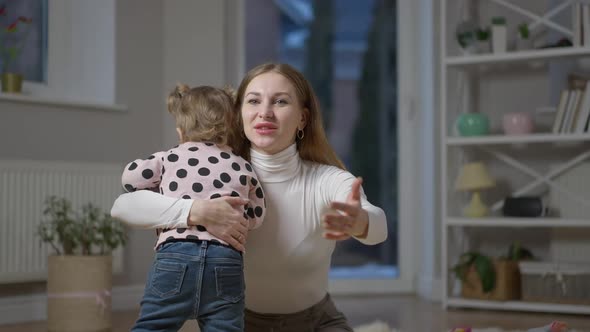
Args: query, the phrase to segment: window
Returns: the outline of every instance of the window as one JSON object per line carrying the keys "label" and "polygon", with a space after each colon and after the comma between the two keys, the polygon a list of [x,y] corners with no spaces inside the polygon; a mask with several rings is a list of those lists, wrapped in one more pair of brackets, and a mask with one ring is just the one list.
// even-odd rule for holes
{"label": "window", "polygon": [[74,1],[68,0],[0,0],[0,4],[6,3],[8,8],[14,4],[28,3],[37,5],[36,9],[45,19],[45,27],[46,41],[41,49],[46,64],[41,70],[43,79],[39,80],[30,79],[25,81],[23,88],[23,95],[35,99],[52,103],[61,103],[66,105],[99,106],[109,108],[120,108],[115,104],[115,53],[116,31],[115,27],[116,13],[116,0],[78,0]]}
{"label": "window", "polygon": [[[47,36],[48,0],[20,0],[18,1],[8,1],[0,2],[0,8],[3,8],[3,13],[0,17],[1,26],[0,39],[0,43],[3,53],[0,57],[0,72],[18,72],[24,75],[25,80],[37,82],[45,82],[47,77]],[[8,60],[10,50],[17,50],[19,53],[18,57],[12,61]],[[18,19],[30,19],[30,24]],[[14,30],[8,31],[9,27]]]}
{"label": "window", "polygon": [[[321,105],[324,124],[331,144],[351,172],[364,177],[363,188],[369,200],[384,210],[388,218],[388,241],[375,246],[366,246],[353,239],[339,242],[332,258],[331,278],[336,279],[395,279],[401,276],[398,266],[398,183],[397,66],[396,0],[274,0],[271,7],[266,0],[248,0],[246,8],[246,61],[248,68],[267,61],[275,61],[289,63],[301,71],[313,86]],[[271,46],[268,40],[275,40],[277,44]]]}

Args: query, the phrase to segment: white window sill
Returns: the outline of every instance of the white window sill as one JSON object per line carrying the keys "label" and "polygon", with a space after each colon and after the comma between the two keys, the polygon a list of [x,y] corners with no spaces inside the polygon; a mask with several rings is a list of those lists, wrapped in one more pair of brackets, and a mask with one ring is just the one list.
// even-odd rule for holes
{"label": "white window sill", "polygon": [[81,101],[69,100],[61,98],[54,98],[37,96],[20,94],[0,93],[0,101],[4,101],[27,104],[39,105],[56,106],[79,109],[96,111],[119,112],[127,112],[127,106],[125,105],[109,104],[105,103]]}

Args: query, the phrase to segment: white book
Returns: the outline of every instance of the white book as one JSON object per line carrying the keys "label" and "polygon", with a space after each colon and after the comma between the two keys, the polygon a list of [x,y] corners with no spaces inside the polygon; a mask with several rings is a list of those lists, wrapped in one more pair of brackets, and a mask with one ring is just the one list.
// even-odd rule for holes
{"label": "white book", "polygon": [[584,103],[585,90],[578,90],[578,96],[576,104],[575,104],[569,120],[570,121],[567,128],[565,132],[568,133],[574,133],[575,131],[578,116],[582,107],[583,101]]}
{"label": "white book", "polygon": [[582,42],[582,33],[581,26],[582,28],[581,11],[581,4],[577,2],[576,2],[571,6],[572,10],[572,26],[573,36],[572,40],[573,44],[574,47],[578,47],[581,46]]}
{"label": "white book", "polygon": [[571,120],[572,114],[578,101],[579,91],[577,90],[571,90],[570,95],[564,117],[563,121],[560,128],[560,133],[567,133],[569,128],[571,124]]}
{"label": "white book", "polygon": [[577,133],[582,133],[584,132],[587,120],[590,115],[590,83],[587,83],[584,92],[583,97],[583,101],[578,111],[576,118],[574,119],[574,123],[573,127],[572,132]]}
{"label": "white book", "polygon": [[559,103],[557,107],[556,113],[553,125],[552,131],[554,134],[558,134],[560,130],[563,120],[565,112],[567,107],[570,91],[566,89],[562,90],[562,91],[560,95]]}
{"label": "white book", "polygon": [[583,42],[583,46],[588,47],[590,47],[590,5],[588,4],[583,4],[582,11],[582,20]]}

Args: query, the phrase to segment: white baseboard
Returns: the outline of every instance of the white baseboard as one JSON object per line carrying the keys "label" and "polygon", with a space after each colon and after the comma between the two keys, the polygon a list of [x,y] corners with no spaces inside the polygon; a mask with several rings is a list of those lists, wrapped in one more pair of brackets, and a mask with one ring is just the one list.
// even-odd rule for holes
{"label": "white baseboard", "polygon": [[418,277],[417,284],[417,294],[422,298],[427,299],[434,302],[440,302],[442,298],[442,282],[440,278],[435,278],[423,276]]}
{"label": "white baseboard", "polygon": [[[34,294],[30,295],[25,295],[0,298],[0,325],[43,320],[47,320],[47,298],[46,294]],[[126,310],[139,309],[139,304],[144,292],[144,285],[131,285],[125,286],[112,287],[112,310],[116,311],[121,310]]]}

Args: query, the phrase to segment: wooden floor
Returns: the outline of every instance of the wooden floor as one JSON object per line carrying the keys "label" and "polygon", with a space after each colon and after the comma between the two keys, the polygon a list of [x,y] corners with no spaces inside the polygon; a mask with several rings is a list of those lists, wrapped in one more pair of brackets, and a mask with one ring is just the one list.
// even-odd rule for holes
{"label": "wooden floor", "polygon": [[[352,325],[356,326],[376,320],[381,320],[404,332],[442,332],[453,327],[468,326],[477,328],[496,327],[507,329],[524,329],[546,325],[554,320],[561,320],[567,322],[571,328],[590,331],[590,318],[580,315],[564,315],[508,312],[507,311],[453,310],[444,311],[439,303],[434,303],[411,296],[371,296],[369,297],[335,297],[334,299],[340,310],[344,312]],[[113,332],[129,331],[137,315],[137,311],[125,311],[113,313]],[[43,321],[23,324],[13,325],[0,325],[0,332],[45,332],[46,328]],[[196,323],[190,321],[182,328],[181,332],[198,331]]]}

